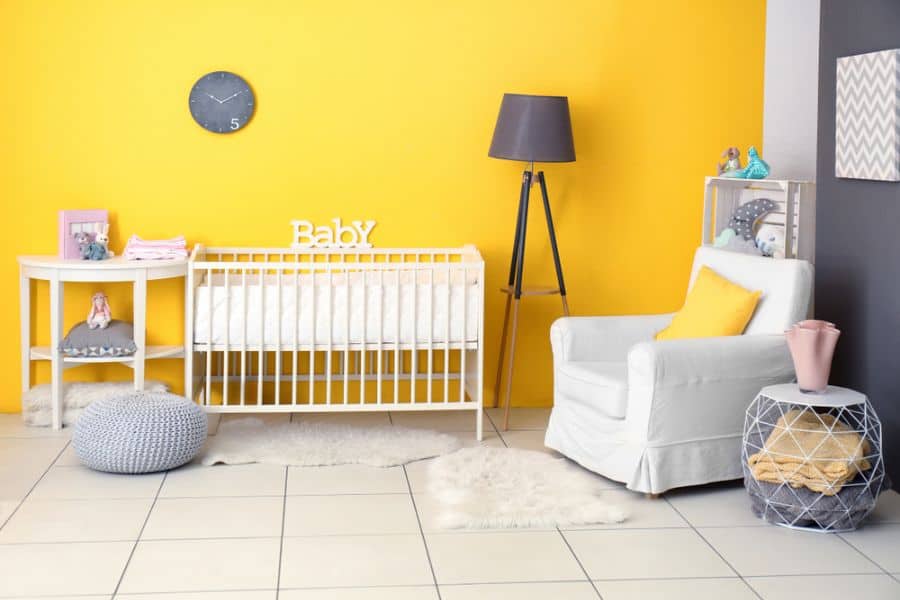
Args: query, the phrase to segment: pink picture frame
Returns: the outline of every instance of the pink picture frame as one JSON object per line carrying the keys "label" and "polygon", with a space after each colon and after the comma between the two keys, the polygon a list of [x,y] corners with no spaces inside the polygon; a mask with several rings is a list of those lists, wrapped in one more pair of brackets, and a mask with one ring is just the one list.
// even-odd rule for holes
{"label": "pink picture frame", "polygon": [[73,235],[78,232],[87,232],[93,238],[103,225],[108,224],[108,211],[104,209],[96,209],[92,210],[59,210],[59,241],[58,246],[60,259],[82,259],[78,247]]}

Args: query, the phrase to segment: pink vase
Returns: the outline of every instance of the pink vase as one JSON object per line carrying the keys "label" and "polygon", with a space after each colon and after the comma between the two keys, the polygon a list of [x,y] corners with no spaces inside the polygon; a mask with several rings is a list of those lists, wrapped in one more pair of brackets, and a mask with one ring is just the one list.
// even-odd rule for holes
{"label": "pink vase", "polygon": [[804,320],[791,327],[785,334],[795,367],[799,388],[805,392],[824,392],[827,388],[834,351],[840,332],[833,323],[820,320]]}

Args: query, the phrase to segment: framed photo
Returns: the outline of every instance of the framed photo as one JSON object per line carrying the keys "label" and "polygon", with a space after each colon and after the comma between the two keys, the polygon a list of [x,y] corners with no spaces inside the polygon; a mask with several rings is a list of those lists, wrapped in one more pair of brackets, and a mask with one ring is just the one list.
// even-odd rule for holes
{"label": "framed photo", "polygon": [[78,233],[87,233],[93,239],[97,232],[101,229],[103,225],[108,224],[108,211],[103,209],[94,210],[63,210],[59,212],[59,258],[64,259],[81,259],[79,249],[74,236]]}

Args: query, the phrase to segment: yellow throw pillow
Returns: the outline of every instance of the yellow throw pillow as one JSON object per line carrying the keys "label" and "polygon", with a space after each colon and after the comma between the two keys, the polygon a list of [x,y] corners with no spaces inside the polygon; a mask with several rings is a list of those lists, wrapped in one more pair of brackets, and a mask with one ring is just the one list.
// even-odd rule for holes
{"label": "yellow throw pillow", "polygon": [[670,325],[655,335],[656,340],[729,336],[739,335],[743,332],[752,316],[761,295],[761,291],[750,291],[724,278],[708,267],[703,266],[681,309],[674,317]]}

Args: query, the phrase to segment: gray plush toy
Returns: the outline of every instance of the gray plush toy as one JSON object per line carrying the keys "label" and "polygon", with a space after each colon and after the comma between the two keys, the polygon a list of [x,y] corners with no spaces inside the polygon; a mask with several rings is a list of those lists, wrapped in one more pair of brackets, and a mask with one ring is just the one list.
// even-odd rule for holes
{"label": "gray plush toy", "polygon": [[[732,246],[728,249],[737,249],[735,245],[739,243],[745,246],[747,241],[756,246],[754,226],[764,215],[775,210],[778,206],[773,200],[765,198],[758,198],[739,206],[734,212],[727,227],[721,231],[714,242],[715,247],[723,248]],[[743,247],[738,251],[747,251]]]}
{"label": "gray plush toy", "polygon": [[766,214],[776,209],[777,205],[773,200],[765,198],[759,198],[750,201],[738,207],[733,214],[729,222],[728,227],[734,230],[736,237],[746,240],[753,240],[755,237],[754,224]]}

